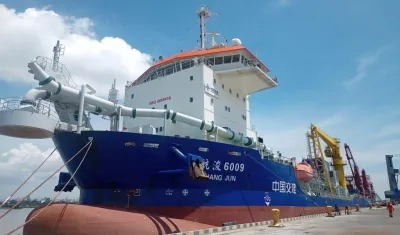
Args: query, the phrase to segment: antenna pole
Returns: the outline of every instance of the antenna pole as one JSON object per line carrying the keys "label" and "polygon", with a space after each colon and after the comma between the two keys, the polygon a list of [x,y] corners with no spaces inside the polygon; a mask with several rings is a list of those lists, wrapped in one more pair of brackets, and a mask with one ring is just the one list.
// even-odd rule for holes
{"label": "antenna pole", "polygon": [[203,7],[201,7],[197,13],[198,16],[200,20],[200,43],[201,49],[205,49],[206,30],[205,20],[210,17],[210,12],[207,8]]}
{"label": "antenna pole", "polygon": [[64,54],[64,49],[65,49],[64,45],[61,44],[59,40],[57,40],[57,42],[55,46],[53,48],[53,64],[52,69],[55,73],[58,69],[58,65],[60,56]]}

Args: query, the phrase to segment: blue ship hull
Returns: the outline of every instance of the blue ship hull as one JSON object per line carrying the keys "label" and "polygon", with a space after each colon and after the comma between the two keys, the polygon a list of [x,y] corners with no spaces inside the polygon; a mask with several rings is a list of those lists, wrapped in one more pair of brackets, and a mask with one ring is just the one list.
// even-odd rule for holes
{"label": "blue ship hull", "polygon": [[[119,132],[101,131],[85,131],[80,134],[58,131],[53,138],[64,162],[68,161],[74,155],[87,143],[89,138],[93,137],[93,143],[84,162],[73,179],[80,189],[80,203],[85,205],[119,207],[130,207],[150,212],[154,209],[143,208],[172,208],[176,210],[180,208],[230,208],[246,207],[267,209],[288,207],[293,208],[301,208],[301,210],[291,210],[284,215],[289,216],[299,216],[299,211],[309,208],[319,208],[324,211],[327,205],[343,207],[347,205],[353,207],[357,204],[365,208],[368,204],[368,200],[364,198],[354,197],[350,199],[343,199],[313,196],[306,195],[301,189],[294,170],[293,166],[261,158],[258,150],[215,142],[175,137]],[[195,180],[190,175],[189,169],[190,163],[174,152],[174,147],[186,156],[199,156],[207,163],[204,170],[209,176],[209,180]],[[85,152],[85,150],[67,165],[68,171],[72,174],[77,168]],[[153,211],[157,213],[164,213],[159,211]]]}

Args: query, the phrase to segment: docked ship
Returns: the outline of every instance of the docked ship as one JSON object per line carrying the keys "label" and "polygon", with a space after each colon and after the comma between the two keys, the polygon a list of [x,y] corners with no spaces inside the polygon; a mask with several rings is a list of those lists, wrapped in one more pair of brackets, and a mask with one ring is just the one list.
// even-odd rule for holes
{"label": "docked ship", "polygon": [[[88,85],[76,86],[65,66],[58,61],[63,46],[58,42],[54,49],[54,58],[38,57],[28,64],[29,71],[39,83],[39,87],[29,90],[22,100],[2,100],[0,115],[0,134],[22,138],[52,138],[57,149],[68,170],[61,173],[55,191],[71,191],[76,185],[80,191],[79,205],[53,204],[41,211],[35,209],[27,219],[42,213],[24,227],[24,234],[57,234],[56,231],[66,231],[70,234],[114,234],[128,231],[135,234],[162,234],[206,228],[232,222],[243,223],[270,220],[272,208],[280,209],[282,218],[295,216],[324,213],[327,205],[350,206],[367,206],[369,199],[357,193],[350,194],[347,188],[343,161],[337,148],[339,142],[312,125],[307,138],[316,141],[317,136],[331,142],[324,154],[316,151],[298,164],[295,158],[285,158],[282,153],[272,150],[251,125],[249,100],[252,94],[277,87],[278,81],[266,66],[236,38],[224,43],[217,43],[215,39],[216,33],[206,33],[205,22],[211,14],[207,8],[202,7],[197,13],[200,20],[200,47],[196,50],[182,52],[167,58],[160,58],[138,78],[125,86],[124,105],[118,103],[118,90],[113,82],[107,100],[96,96],[93,88]],[[110,131],[94,130],[90,122],[90,115],[106,116],[110,121]],[[205,46],[208,37],[213,37],[209,46]],[[328,162],[324,157],[332,157],[332,162]]]}

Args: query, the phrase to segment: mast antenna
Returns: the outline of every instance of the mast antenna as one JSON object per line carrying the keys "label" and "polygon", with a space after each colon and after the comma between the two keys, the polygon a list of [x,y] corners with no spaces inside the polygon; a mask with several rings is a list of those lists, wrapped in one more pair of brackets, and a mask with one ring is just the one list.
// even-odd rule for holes
{"label": "mast antenna", "polygon": [[200,46],[203,51],[205,48],[206,34],[207,36],[206,30],[206,26],[205,22],[207,18],[211,17],[213,15],[219,15],[216,13],[212,13],[207,7],[201,6],[197,13],[197,14],[200,20]]}
{"label": "mast antenna", "polygon": [[57,40],[57,42],[55,46],[53,48],[53,62],[52,69],[55,73],[56,72],[58,71],[58,67],[59,61],[60,56],[64,55],[65,50],[65,46],[61,44],[59,40]]}

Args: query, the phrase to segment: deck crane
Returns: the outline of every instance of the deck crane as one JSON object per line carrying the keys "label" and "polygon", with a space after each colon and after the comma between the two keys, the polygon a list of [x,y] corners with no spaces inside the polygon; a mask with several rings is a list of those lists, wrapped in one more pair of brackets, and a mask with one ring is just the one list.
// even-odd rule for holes
{"label": "deck crane", "polygon": [[359,192],[357,192],[361,195],[364,195],[365,193],[363,186],[363,181],[361,177],[359,169],[355,161],[350,148],[345,142],[344,146],[346,154],[347,160],[348,160],[351,171],[353,177],[352,177],[355,183],[355,185],[357,189]]}
{"label": "deck crane", "polygon": [[[331,185],[328,169],[325,163],[325,156],[332,159],[332,165],[337,174],[339,186],[346,191],[347,187],[344,171],[344,166],[348,164],[343,161],[340,152],[340,140],[337,138],[333,138],[317,127],[315,125],[311,124],[309,137],[312,141],[314,147],[314,151],[315,159],[317,159],[318,152],[322,159],[325,175],[325,179],[329,187],[331,193],[333,194],[332,183]],[[322,147],[320,141],[321,138],[326,145],[326,146],[323,152]]]}

